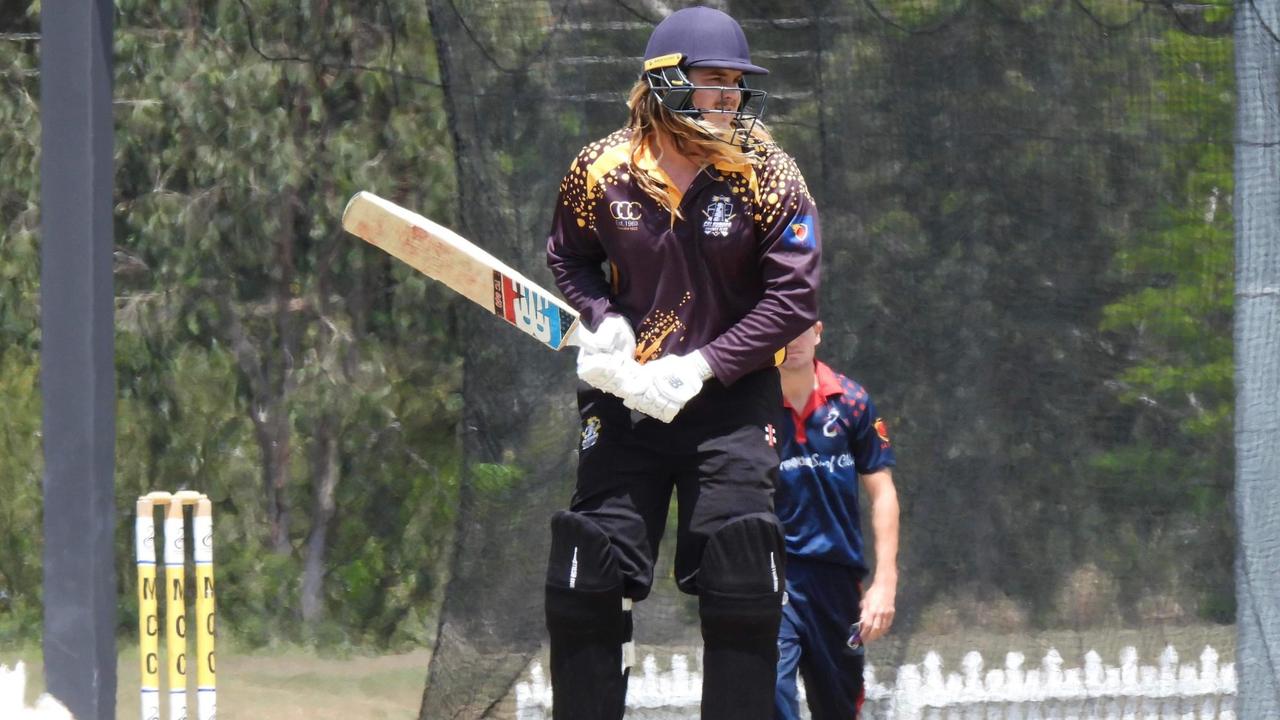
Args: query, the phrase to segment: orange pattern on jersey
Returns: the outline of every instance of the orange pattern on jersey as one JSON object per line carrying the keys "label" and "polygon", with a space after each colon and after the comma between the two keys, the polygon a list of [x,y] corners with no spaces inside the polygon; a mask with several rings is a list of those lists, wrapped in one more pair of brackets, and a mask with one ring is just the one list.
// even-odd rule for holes
{"label": "orange pattern on jersey", "polygon": [[757,184],[753,189],[757,200],[754,220],[766,228],[771,227],[781,218],[789,218],[800,210],[801,197],[811,205],[815,204],[804,179],[792,158],[785,153],[775,148],[770,148],[763,158],[763,164]]}
{"label": "orange pattern on jersey", "polygon": [[637,339],[635,355],[637,361],[643,364],[662,355],[662,343],[673,333],[684,330],[686,326],[680,319],[678,312],[679,307],[685,306],[692,297],[691,292],[686,292],[676,310],[655,312],[641,321],[637,329]]}
{"label": "orange pattern on jersey", "polygon": [[619,157],[616,151],[622,144],[629,144],[630,130],[622,129],[602,139],[585,146],[575,159],[559,187],[563,205],[571,210],[579,228],[594,227],[595,219],[591,210],[597,187],[602,184],[612,185],[629,180],[625,156]]}

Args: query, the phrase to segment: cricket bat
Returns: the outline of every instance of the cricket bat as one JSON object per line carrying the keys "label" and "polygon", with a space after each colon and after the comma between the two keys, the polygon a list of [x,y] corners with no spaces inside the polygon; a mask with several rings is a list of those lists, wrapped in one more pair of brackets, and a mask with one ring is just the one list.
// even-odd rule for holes
{"label": "cricket bat", "polygon": [[567,345],[578,345],[579,314],[564,302],[485,251],[451,230],[369,192],[362,191],[353,196],[343,212],[342,225],[345,230],[379,248],[479,305],[556,351]]}

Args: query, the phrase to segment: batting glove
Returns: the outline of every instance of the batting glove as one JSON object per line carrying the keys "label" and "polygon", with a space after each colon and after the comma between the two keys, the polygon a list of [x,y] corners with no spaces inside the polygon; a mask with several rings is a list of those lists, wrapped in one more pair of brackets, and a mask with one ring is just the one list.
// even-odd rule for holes
{"label": "batting glove", "polygon": [[607,314],[594,331],[585,330],[580,333],[579,344],[580,350],[577,361],[577,375],[585,382],[608,393],[620,396],[624,376],[634,376],[641,366],[634,360],[635,340],[634,332],[626,319],[617,314]]}
{"label": "batting glove", "polygon": [[584,330],[579,333],[580,354],[617,353],[631,358],[634,354],[636,343],[633,329],[625,318],[616,314],[607,314],[594,331]]}
{"label": "batting glove", "polygon": [[624,389],[624,405],[666,423],[672,421],[689,400],[699,393],[705,381],[713,376],[712,370],[699,350],[682,356],[665,356],[642,366],[644,382],[634,384]]}
{"label": "batting glove", "polygon": [[631,355],[619,352],[607,353],[589,353],[584,350],[579,353],[577,361],[577,374],[580,379],[596,388],[619,397],[625,397],[624,388],[634,389],[639,385],[639,390],[643,389],[638,380],[643,368]]}

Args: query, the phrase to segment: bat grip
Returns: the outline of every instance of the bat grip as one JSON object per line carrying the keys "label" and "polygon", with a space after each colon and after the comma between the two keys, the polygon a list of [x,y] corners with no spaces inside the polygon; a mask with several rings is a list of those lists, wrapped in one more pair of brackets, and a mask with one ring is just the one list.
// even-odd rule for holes
{"label": "bat grip", "polygon": [[[582,326],[580,320],[575,320],[570,330],[565,334],[561,347],[581,347],[579,333]],[[643,420],[648,419],[648,416],[637,410],[630,410],[630,419],[633,426]]]}
{"label": "bat grip", "polygon": [[573,324],[563,338],[561,347],[581,347],[581,340],[579,336],[581,326],[581,320],[575,320]]}

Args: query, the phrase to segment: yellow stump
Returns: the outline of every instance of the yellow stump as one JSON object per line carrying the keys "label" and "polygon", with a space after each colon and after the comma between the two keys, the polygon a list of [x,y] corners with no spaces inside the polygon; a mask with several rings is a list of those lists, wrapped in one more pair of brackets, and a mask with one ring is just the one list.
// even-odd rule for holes
{"label": "yellow stump", "polygon": [[213,720],[216,716],[216,661],[215,654],[216,602],[214,582],[213,560],[212,507],[210,500],[202,496],[197,503],[193,520],[193,539],[196,545],[193,551],[196,575],[196,612],[198,625],[196,646],[197,664],[198,720]]}
{"label": "yellow stump", "polygon": [[159,623],[157,601],[155,532],[154,507],[158,495],[163,495],[163,502],[167,502],[168,494],[154,493],[138,499],[136,507],[135,543],[138,583],[140,669],[140,703],[142,720],[159,720],[160,712],[159,637]]}
{"label": "yellow stump", "polygon": [[168,663],[169,720],[186,720],[187,715],[186,648],[185,561],[185,534],[183,504],[176,497],[167,505],[164,525],[165,601],[166,627],[166,640],[165,647]]}

